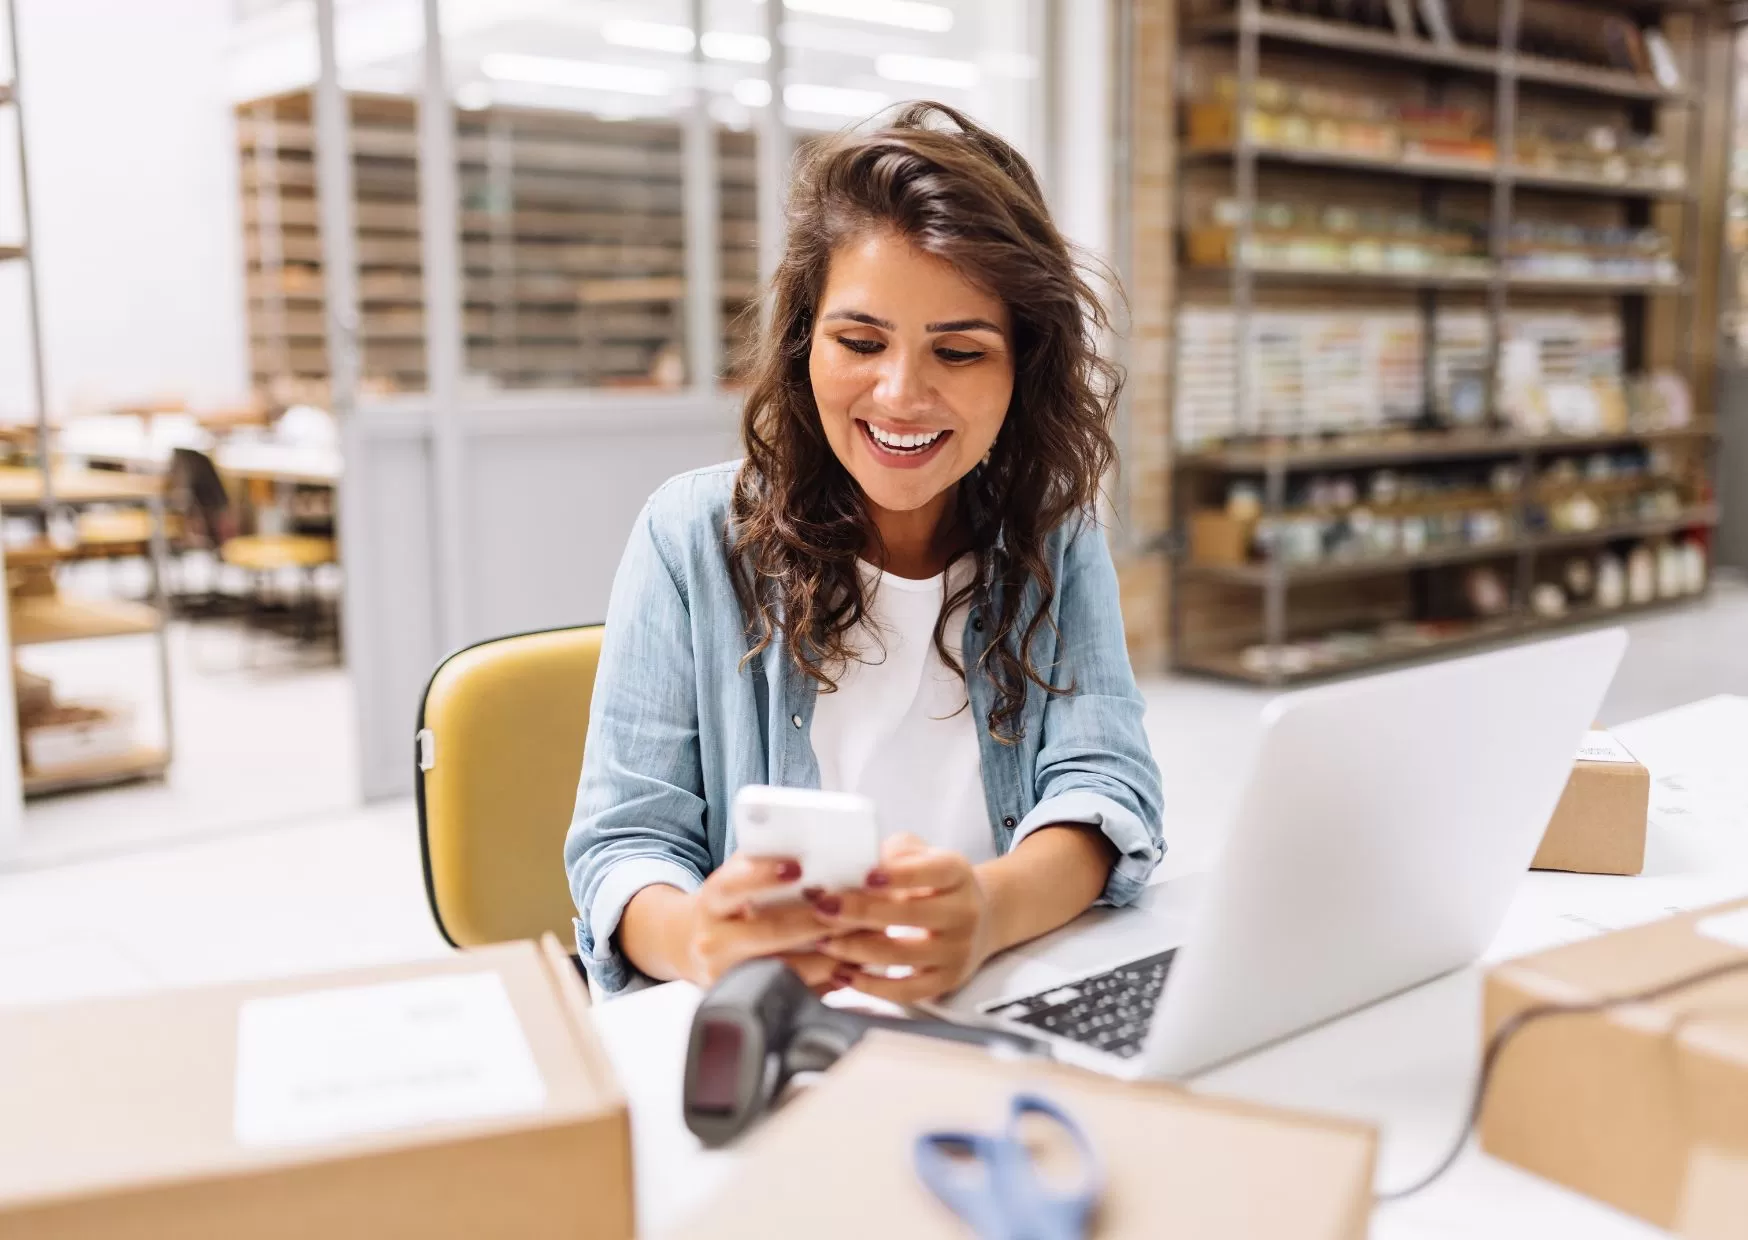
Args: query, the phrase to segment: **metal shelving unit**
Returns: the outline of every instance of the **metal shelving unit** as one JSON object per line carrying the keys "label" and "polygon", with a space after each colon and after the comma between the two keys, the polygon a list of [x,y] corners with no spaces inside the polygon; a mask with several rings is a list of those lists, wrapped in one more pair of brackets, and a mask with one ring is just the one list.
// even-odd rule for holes
{"label": "metal shelving unit", "polygon": [[47,399],[36,266],[32,249],[33,236],[16,3],[6,5],[8,45],[12,53],[9,78],[0,81],[0,108],[10,112],[16,126],[17,175],[21,205],[21,237],[0,245],[0,261],[23,263],[35,414],[35,467],[0,467],[0,513],[36,516],[44,537],[29,553],[41,562],[57,563],[61,555],[47,536],[55,515],[99,505],[144,508],[150,513],[149,560],[152,572],[152,603],[62,598],[58,596],[8,597],[10,645],[14,647],[125,636],[154,635],[164,742],[162,746],[137,745],[126,753],[83,760],[53,769],[24,769],[21,784],[27,796],[164,775],[170,765],[173,734],[168,624],[169,608],[163,573],[166,555],[164,479],[56,467]]}
{"label": "metal shelving unit", "polygon": [[[1507,311],[1514,293],[1546,300],[1563,295],[1617,299],[1627,370],[1642,370],[1652,298],[1677,298],[1682,369],[1694,391],[1698,326],[1693,274],[1698,267],[1700,132],[1695,106],[1708,92],[1706,55],[1689,55],[1680,90],[1632,73],[1519,54],[1524,0],[1500,0],[1496,46],[1451,44],[1265,8],[1261,0],[1233,0],[1231,11],[1208,17],[1187,11],[1180,27],[1184,47],[1230,46],[1234,65],[1233,140],[1215,145],[1182,145],[1177,218],[1183,228],[1186,172],[1197,167],[1229,171],[1236,210],[1229,264],[1214,266],[1179,261],[1180,291],[1222,286],[1232,311],[1237,425],[1256,427],[1257,396],[1244,357],[1260,291],[1328,289],[1345,302],[1365,290],[1408,292],[1419,302],[1426,403],[1417,434],[1235,441],[1173,453],[1170,619],[1172,662],[1178,669],[1271,684],[1338,674],[1591,619],[1583,610],[1557,621],[1528,614],[1539,553],[1660,533],[1713,528],[1717,509],[1698,501],[1675,522],[1640,522],[1575,534],[1526,533],[1494,543],[1308,566],[1289,565],[1276,544],[1262,562],[1238,565],[1194,564],[1188,556],[1189,499],[1199,479],[1260,474],[1263,515],[1282,518],[1291,476],[1314,471],[1487,459],[1515,461],[1523,469],[1523,488],[1509,500],[1524,531],[1537,463],[1562,452],[1635,444],[1683,445],[1710,463],[1718,436],[1711,421],[1683,429],[1531,438],[1506,429],[1493,408]],[[1247,668],[1233,649],[1191,648],[1186,636],[1186,586],[1199,583],[1258,594],[1261,642],[1273,650],[1308,632],[1291,607],[1300,588],[1503,558],[1515,561],[1512,611],[1496,621],[1479,621],[1468,634],[1295,672]],[[1491,161],[1380,157],[1259,142],[1252,131],[1263,59],[1277,49],[1423,74],[1436,104],[1442,84],[1456,78],[1491,86],[1494,157]],[[1434,218],[1447,185],[1488,194],[1486,260],[1445,271],[1323,269],[1260,264],[1254,260],[1259,176],[1266,169],[1370,176],[1419,185],[1423,213]],[[1518,189],[1614,202],[1628,227],[1646,227],[1657,209],[1680,211],[1680,278],[1667,281],[1536,276],[1509,270],[1508,251]],[[1655,132],[1660,109],[1684,110],[1689,118],[1682,185],[1668,185],[1576,175],[1518,164],[1519,98],[1532,91],[1609,101],[1626,111],[1635,132]],[[1437,429],[1433,406],[1441,292],[1483,298],[1487,323],[1484,431]],[[1704,3],[1597,2],[1645,21],[1680,11],[1693,23],[1693,47],[1704,49],[1711,11]],[[1172,333],[1172,372],[1181,372],[1182,326]]]}
{"label": "metal shelving unit", "polygon": [[[497,106],[455,113],[466,370],[501,388],[623,386],[653,383],[658,356],[679,350],[685,338],[685,242],[681,198],[681,127],[676,123],[609,121],[578,113]],[[322,383],[327,379],[323,243],[318,229],[311,94],[301,91],[238,105],[253,380],[263,389],[282,379]],[[421,390],[427,382],[415,102],[398,96],[348,95],[363,383],[377,391]],[[753,135],[724,130],[717,132],[720,191],[720,286],[726,330],[756,292]]]}

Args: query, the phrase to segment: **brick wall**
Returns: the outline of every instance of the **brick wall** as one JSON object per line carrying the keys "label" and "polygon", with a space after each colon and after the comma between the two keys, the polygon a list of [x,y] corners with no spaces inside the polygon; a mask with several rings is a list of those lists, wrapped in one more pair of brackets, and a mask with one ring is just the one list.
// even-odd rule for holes
{"label": "brick wall", "polygon": [[1120,446],[1129,499],[1128,512],[1118,514],[1126,533],[1118,564],[1124,615],[1132,660],[1138,672],[1159,671],[1167,658],[1167,573],[1157,543],[1169,520],[1170,459],[1168,362],[1173,270],[1174,66],[1176,51],[1177,0],[1116,0],[1132,7],[1131,45],[1113,48],[1113,55],[1130,57],[1131,92],[1129,185],[1116,188],[1127,199],[1130,261],[1126,289],[1129,306],[1128,375],[1129,433]]}

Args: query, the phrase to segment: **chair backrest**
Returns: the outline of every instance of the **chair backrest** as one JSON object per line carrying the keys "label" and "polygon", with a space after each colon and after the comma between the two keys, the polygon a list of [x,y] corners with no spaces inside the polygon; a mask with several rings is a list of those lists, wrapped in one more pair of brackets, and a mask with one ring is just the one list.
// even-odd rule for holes
{"label": "chair backrest", "polygon": [[229,496],[212,458],[205,453],[188,447],[177,447],[172,450],[170,469],[170,506],[184,516],[185,530],[197,522],[201,527],[208,546],[217,547],[233,535]]}
{"label": "chair backrest", "polygon": [[535,937],[550,930],[569,942],[574,909],[563,866],[562,847],[576,799],[591,697],[603,629],[598,625],[504,637],[463,649],[440,664],[427,687],[419,712],[416,785],[427,895],[439,929],[452,944],[462,947]]}

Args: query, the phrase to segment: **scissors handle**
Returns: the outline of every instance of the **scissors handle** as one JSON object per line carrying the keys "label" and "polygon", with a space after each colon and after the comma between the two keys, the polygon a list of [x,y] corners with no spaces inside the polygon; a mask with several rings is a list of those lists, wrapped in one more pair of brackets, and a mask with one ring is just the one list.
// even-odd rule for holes
{"label": "scissors handle", "polygon": [[[1101,1185],[1101,1174],[1093,1149],[1083,1130],[1059,1106],[1037,1095],[1021,1093],[1012,1098],[1007,1129],[997,1134],[955,1131],[926,1132],[915,1142],[914,1159],[919,1178],[971,1228],[979,1240],[1085,1240]],[[1081,1184],[1074,1191],[1054,1192],[1045,1184],[1018,1128],[1027,1113],[1044,1115],[1067,1132],[1075,1145],[1082,1172]],[[970,1158],[972,1175],[954,1154]]]}

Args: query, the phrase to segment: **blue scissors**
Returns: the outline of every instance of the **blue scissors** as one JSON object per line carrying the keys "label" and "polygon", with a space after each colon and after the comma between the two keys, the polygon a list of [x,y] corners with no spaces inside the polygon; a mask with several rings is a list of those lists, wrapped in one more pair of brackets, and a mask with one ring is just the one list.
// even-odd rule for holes
{"label": "blue scissors", "polygon": [[[916,1170],[922,1182],[973,1230],[979,1240],[1084,1240],[1102,1187],[1103,1172],[1085,1132],[1060,1107],[1036,1094],[1018,1093],[1012,1098],[1006,1130],[997,1133],[936,1131],[920,1135],[913,1150]],[[1048,1118],[1072,1138],[1080,1162],[1081,1184],[1071,1191],[1056,1191],[1044,1182],[1034,1159],[1022,1140],[1020,1124],[1029,1113]],[[977,1166],[969,1170],[962,1160],[967,1154]]]}

